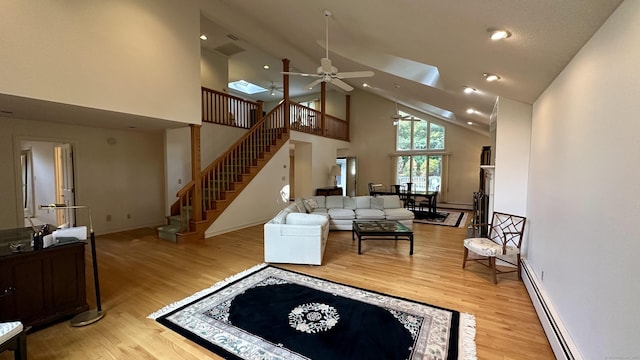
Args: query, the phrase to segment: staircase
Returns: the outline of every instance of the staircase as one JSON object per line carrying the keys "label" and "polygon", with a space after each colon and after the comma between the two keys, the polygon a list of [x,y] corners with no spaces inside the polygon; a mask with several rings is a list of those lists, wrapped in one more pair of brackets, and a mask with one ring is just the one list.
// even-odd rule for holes
{"label": "staircase", "polygon": [[[200,240],[204,238],[204,233],[209,227],[231,203],[268,162],[273,156],[289,138],[288,117],[289,108],[286,101],[284,101],[249,129],[247,133],[234,144],[221,156],[201,172],[199,176],[178,192],[178,200],[172,205],[171,214],[167,219],[168,224],[157,229],[159,238],[176,242],[192,240]],[[255,111],[241,111],[254,117],[251,121],[255,121]],[[257,109],[261,111],[259,105]]]}

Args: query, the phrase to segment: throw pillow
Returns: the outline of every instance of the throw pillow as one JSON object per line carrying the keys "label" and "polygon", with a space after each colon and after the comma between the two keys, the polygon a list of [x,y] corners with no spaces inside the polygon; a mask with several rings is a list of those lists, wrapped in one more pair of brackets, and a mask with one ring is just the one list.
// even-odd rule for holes
{"label": "throw pillow", "polygon": [[312,198],[308,198],[310,199],[304,199],[303,202],[307,213],[312,213],[314,209],[318,208],[318,204],[316,200]]}
{"label": "throw pillow", "polygon": [[303,213],[307,212],[306,208],[301,198],[296,198],[298,199],[295,199],[294,203],[298,211],[298,212]]}
{"label": "throw pillow", "polygon": [[271,220],[271,223],[276,224],[281,224],[285,223],[286,217],[289,213],[290,212],[283,209]]}

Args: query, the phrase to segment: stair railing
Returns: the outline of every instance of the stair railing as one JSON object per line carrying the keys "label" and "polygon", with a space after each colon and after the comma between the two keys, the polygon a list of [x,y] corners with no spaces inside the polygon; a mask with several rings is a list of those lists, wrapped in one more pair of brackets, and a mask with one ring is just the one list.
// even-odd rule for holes
{"label": "stair railing", "polygon": [[322,122],[322,113],[309,107],[294,102],[290,102],[290,128],[293,130],[310,134],[342,140],[348,141],[348,122],[333,116],[325,114],[325,123]]}
{"label": "stair railing", "polygon": [[204,87],[201,88],[202,104],[202,121],[205,122],[238,127],[248,129],[255,124],[262,114],[262,101],[252,102],[229,94]]}
{"label": "stair railing", "polygon": [[[261,156],[288,131],[288,121],[286,121],[286,109],[283,101],[262,119],[258,120],[256,124],[239,139],[223,154],[201,172],[201,180],[200,184],[202,197],[202,212],[216,210],[216,202],[226,200],[228,192],[234,190],[235,184],[240,182],[251,166],[256,166]],[[181,224],[187,224],[187,228],[180,229],[182,231],[187,230],[192,219],[192,215],[189,210],[198,199],[194,199],[196,182],[192,181],[177,193],[178,199],[176,211],[180,213]]]}

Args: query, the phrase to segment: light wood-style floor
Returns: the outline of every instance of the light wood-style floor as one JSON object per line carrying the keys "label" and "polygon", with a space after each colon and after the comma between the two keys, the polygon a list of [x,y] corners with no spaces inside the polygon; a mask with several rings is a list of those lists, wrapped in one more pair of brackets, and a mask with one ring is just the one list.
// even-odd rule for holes
{"label": "light wood-style floor", "polygon": [[[83,327],[71,327],[67,320],[29,334],[27,338],[29,359],[220,359],[215,355],[146,317],[163,306],[182,299],[231,275],[263,262],[262,225],[249,228],[207,239],[201,243],[178,244],[156,239],[154,230],[149,228],[98,236],[97,245],[103,308],[107,315],[99,322]],[[380,241],[363,242],[363,255],[357,255],[357,242],[351,242],[351,231],[331,231],[323,266],[279,265],[285,268],[352,285],[474,314],[477,322],[476,344],[479,359],[555,359],[524,286],[515,274],[503,275],[496,286],[491,282],[487,267],[474,263],[468,265],[466,271],[461,268],[462,250],[466,229],[420,224],[414,224],[415,250],[413,257],[408,255],[408,241]],[[90,307],[95,307],[89,251],[87,250],[87,288]],[[0,353],[0,360],[12,359],[12,353]]]}

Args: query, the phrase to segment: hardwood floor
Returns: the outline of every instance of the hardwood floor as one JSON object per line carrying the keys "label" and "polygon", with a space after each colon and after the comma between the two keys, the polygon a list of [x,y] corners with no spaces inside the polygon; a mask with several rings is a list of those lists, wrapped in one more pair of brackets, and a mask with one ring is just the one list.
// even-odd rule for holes
{"label": "hardwood floor", "polygon": [[[99,322],[83,327],[71,327],[67,320],[29,334],[27,338],[28,359],[220,359],[210,352],[146,317],[163,306],[182,299],[231,275],[263,262],[262,225],[249,228],[207,239],[198,243],[176,244],[155,238],[155,230],[147,228],[96,237],[103,308],[107,314]],[[377,241],[363,242],[363,255],[357,255],[357,242],[351,242],[351,231],[331,231],[322,266],[292,265],[281,264],[277,266],[348,284],[474,314],[477,322],[476,344],[479,359],[555,359],[524,286],[515,273],[501,276],[497,285],[492,284],[487,268],[471,262],[464,271],[461,267],[463,241],[467,229],[420,224],[414,224],[415,240],[414,256],[409,256],[409,242]],[[87,265],[87,290],[91,308],[95,308],[93,278]],[[1,360],[14,358],[10,352],[0,354]],[[88,265],[92,261],[87,250]]]}

